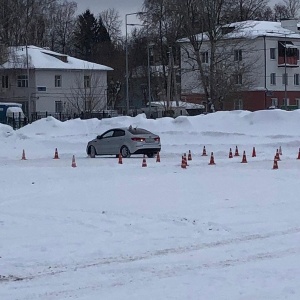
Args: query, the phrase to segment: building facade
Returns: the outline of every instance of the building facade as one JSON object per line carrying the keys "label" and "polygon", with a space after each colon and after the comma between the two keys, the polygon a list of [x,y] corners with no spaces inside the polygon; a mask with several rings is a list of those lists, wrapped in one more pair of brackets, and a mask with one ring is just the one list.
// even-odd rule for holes
{"label": "building facade", "polygon": [[107,72],[113,69],[109,67],[77,59],[64,54],[57,53],[46,49],[33,46],[22,47],[10,47],[8,61],[0,67],[1,84],[0,89],[0,102],[16,102],[22,104],[24,112],[28,114],[39,112],[58,113],[79,113],[87,111],[96,111],[107,109]]}
{"label": "building facade", "polygon": [[[291,110],[300,108],[300,75],[299,62],[300,32],[296,20],[287,20],[279,22],[255,21],[249,21],[231,24],[224,27],[231,33],[223,35],[223,39],[220,43],[221,52],[229,54],[226,58],[226,67],[222,69],[223,73],[228,72],[232,72],[232,84],[237,86],[236,92],[224,101],[221,97],[212,100],[217,110],[226,110],[243,109],[252,111],[273,108],[279,108]],[[186,39],[180,41],[182,51],[181,58],[181,68],[182,70],[181,81],[182,98],[192,102],[206,104],[207,97],[204,97],[204,90],[199,76],[199,72],[196,71],[197,66],[192,58],[193,55],[189,52],[190,47]],[[209,70],[210,60],[210,43],[201,37],[201,58],[203,67]],[[226,84],[228,84],[228,78],[226,82],[220,80],[220,84],[224,84],[224,94],[226,90]],[[233,70],[242,70],[242,73],[234,73]]]}

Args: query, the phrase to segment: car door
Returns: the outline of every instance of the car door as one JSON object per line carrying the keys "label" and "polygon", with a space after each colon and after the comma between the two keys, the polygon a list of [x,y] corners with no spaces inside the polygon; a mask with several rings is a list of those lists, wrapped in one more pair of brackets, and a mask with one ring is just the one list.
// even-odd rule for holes
{"label": "car door", "polygon": [[105,155],[110,154],[111,142],[114,132],[114,130],[109,130],[97,138],[95,142],[96,151],[98,155]]}
{"label": "car door", "polygon": [[120,149],[124,142],[125,132],[124,130],[120,129],[115,129],[114,132],[112,139],[111,137],[110,150],[110,154],[114,155],[120,153]]}

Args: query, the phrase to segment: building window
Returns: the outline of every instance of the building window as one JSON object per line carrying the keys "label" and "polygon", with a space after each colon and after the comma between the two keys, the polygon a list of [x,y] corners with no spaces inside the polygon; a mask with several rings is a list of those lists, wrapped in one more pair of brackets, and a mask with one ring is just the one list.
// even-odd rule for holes
{"label": "building window", "polygon": [[242,61],[242,50],[240,49],[238,50],[234,50],[234,61]]}
{"label": "building window", "polygon": [[47,90],[47,88],[43,86],[38,86],[37,89],[38,92],[46,92]]}
{"label": "building window", "polygon": [[235,100],[234,103],[234,109],[237,110],[243,110],[243,100],[239,99],[237,100]]}
{"label": "building window", "polygon": [[271,73],[270,76],[270,84],[272,85],[276,85],[276,73]]}
{"label": "building window", "polygon": [[295,74],[294,75],[294,85],[299,86],[299,73]]}
{"label": "building window", "polygon": [[55,75],[55,87],[61,87],[62,85],[61,75]]}
{"label": "building window", "polygon": [[204,63],[208,63],[208,51],[204,51],[206,52],[201,52],[201,62]]}
{"label": "building window", "polygon": [[285,73],[283,74],[282,75],[282,84],[284,85],[288,85],[288,75],[289,74]]}
{"label": "building window", "polygon": [[300,99],[298,98],[296,98],[296,104],[299,109],[300,107]]}
{"label": "building window", "polygon": [[90,84],[90,76],[85,75],[84,78],[84,88],[90,88],[91,87]]}
{"label": "building window", "polygon": [[2,88],[7,88],[5,89],[9,88],[9,84],[8,75],[3,75],[2,78]]}
{"label": "building window", "polygon": [[17,78],[17,87],[28,87],[28,80],[27,75],[19,75]]}
{"label": "building window", "polygon": [[55,111],[56,113],[60,113],[63,112],[63,106],[62,101],[55,101]]}
{"label": "building window", "polygon": [[240,85],[242,84],[242,74],[236,74],[235,77],[235,84]]}
{"label": "building window", "polygon": [[270,48],[270,59],[276,59],[276,49],[274,48]]}

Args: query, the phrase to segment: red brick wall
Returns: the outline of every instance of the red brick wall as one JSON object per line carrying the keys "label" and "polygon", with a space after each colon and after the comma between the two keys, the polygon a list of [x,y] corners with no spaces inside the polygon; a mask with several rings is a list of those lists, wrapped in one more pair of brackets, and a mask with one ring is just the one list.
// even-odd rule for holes
{"label": "red brick wall", "polygon": [[[241,98],[243,101],[243,110],[255,111],[259,110],[268,109],[272,104],[271,98],[278,98],[278,109],[283,105],[283,100],[285,96],[285,91],[273,91],[271,96],[266,94],[265,91],[247,91],[242,94]],[[204,95],[198,94],[192,94],[188,95],[182,95],[182,100],[189,102],[201,104],[205,99]],[[289,98],[289,105],[297,105],[296,98],[300,98],[300,91],[287,91],[287,98]],[[223,110],[234,110],[234,101],[228,101],[223,103]],[[219,104],[217,101],[215,104],[215,108],[219,111]]]}

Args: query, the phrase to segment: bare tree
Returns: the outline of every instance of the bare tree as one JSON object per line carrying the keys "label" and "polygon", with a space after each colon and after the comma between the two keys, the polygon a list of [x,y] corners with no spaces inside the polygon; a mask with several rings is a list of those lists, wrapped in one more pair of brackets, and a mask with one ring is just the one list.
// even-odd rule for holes
{"label": "bare tree", "polygon": [[226,17],[226,21],[229,22],[251,20],[260,19],[262,15],[268,8],[267,4],[269,3],[269,0],[225,0],[224,2],[223,0],[224,10],[224,16]]}
{"label": "bare tree", "polygon": [[274,8],[275,20],[288,19],[290,17],[289,14],[287,7],[283,4],[275,4]]}
{"label": "bare tree", "polygon": [[[219,0],[214,1],[204,0],[200,1],[186,0],[182,5],[180,10],[185,13],[184,18],[184,26],[187,38],[182,40],[184,42],[182,45],[183,54],[186,59],[186,64],[190,64],[189,69],[190,75],[194,74],[194,89],[201,91],[205,98],[206,102],[214,104],[221,99],[225,100],[230,95],[239,93],[250,86],[253,81],[250,75],[251,65],[253,68],[253,61],[246,59],[245,54],[251,52],[251,47],[249,41],[246,37],[234,38],[229,37],[246,26],[242,23],[231,26],[222,26],[223,18],[225,14],[225,1]],[[196,34],[198,25],[203,28],[202,33]],[[233,62],[233,54],[237,55],[236,63]],[[182,64],[182,72],[187,71]]]}
{"label": "bare tree", "polygon": [[47,40],[48,38],[48,44],[52,50],[62,53],[72,53],[72,37],[75,26],[75,15],[77,7],[77,3],[72,1],[65,1],[62,3],[57,3],[51,7],[51,13],[47,19],[48,35]]}
{"label": "bare tree", "polygon": [[122,34],[121,30],[122,22],[120,18],[119,12],[115,9],[110,9],[112,8],[105,10],[100,13],[100,16],[102,20],[103,24],[106,28],[111,39],[113,43],[119,44],[122,40]]}
{"label": "bare tree", "polygon": [[286,6],[289,17],[290,18],[297,18],[299,13],[300,7],[300,0],[283,0],[285,6]]}
{"label": "bare tree", "polygon": [[67,113],[82,113],[89,114],[94,111],[98,111],[106,109],[106,91],[107,87],[103,85],[103,74],[97,72],[93,70],[85,70],[83,74],[79,72],[74,79],[74,82],[71,88],[69,93],[65,95],[67,100],[66,109],[65,109]]}

